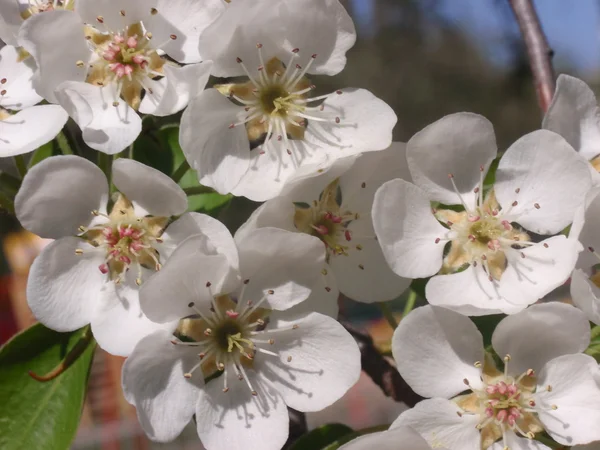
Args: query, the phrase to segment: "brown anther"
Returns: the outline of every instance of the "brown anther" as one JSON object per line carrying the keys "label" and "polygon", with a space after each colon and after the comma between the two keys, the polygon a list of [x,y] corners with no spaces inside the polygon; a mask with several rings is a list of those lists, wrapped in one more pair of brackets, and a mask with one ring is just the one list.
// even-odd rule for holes
{"label": "brown anther", "polygon": [[450,173],[449,172],[448,177],[449,179],[453,179],[454,177],[454,175]]}
{"label": "brown anther", "polygon": [[118,101],[114,101],[112,104],[113,107],[117,107],[119,106],[119,102]]}
{"label": "brown anther", "polygon": [[249,279],[245,279],[243,282],[243,284],[247,284],[246,285],[248,284],[250,280]]}
{"label": "brown anther", "polygon": [[82,60],[78,60],[76,63],[76,66],[80,68],[82,68],[86,65],[85,64]]}
{"label": "brown anther", "polygon": [[237,56],[236,61],[238,64],[241,63],[242,63],[242,59],[238,57]]}
{"label": "brown anther", "polygon": [[126,213],[126,210],[121,209],[120,211],[119,209],[119,213],[122,215],[126,215],[127,211]]}
{"label": "brown anther", "polygon": [[298,48],[294,48],[292,51],[292,53],[296,53],[295,54],[299,52],[301,50]]}
{"label": "brown anther", "polygon": [[360,264],[358,265],[359,269],[364,270],[365,270],[365,269],[364,265]]}
{"label": "brown anther", "polygon": [[520,192],[520,188],[516,188],[515,191],[516,195],[517,194]]}
{"label": "brown anther", "polygon": [[269,339],[268,342],[271,346],[272,345],[275,343],[274,339]]}
{"label": "brown anther", "polygon": [[120,10],[120,12],[119,12],[121,16],[125,17],[126,15],[126,14],[125,10]]}
{"label": "brown anther", "polygon": [[536,406],[536,402],[534,400],[530,400],[528,404],[532,407],[535,407]]}
{"label": "brown anther", "polygon": [[212,283],[209,281],[207,281],[205,286],[208,288],[209,287],[211,287]]}
{"label": "brown anther", "polygon": [[534,203],[534,207],[537,209],[540,209],[540,207],[539,203]]}
{"label": "brown anther", "polygon": [[594,248],[590,246],[589,245],[588,250],[593,253],[594,252],[595,252]]}
{"label": "brown anther", "polygon": [[342,90],[338,90],[337,89],[336,94],[341,95],[343,94],[343,91]]}
{"label": "brown anther", "polygon": [[190,302],[189,304],[188,302],[188,307],[191,308],[195,306],[195,303],[194,302]]}
{"label": "brown anther", "polygon": [[440,242],[442,240],[440,238],[436,238],[435,241],[436,244]]}
{"label": "brown anther", "polygon": [[552,392],[553,389],[551,385],[547,385],[546,389],[548,392]]}
{"label": "brown anther", "polygon": [[476,187],[474,190],[474,193],[478,193],[480,189],[478,188],[480,187]]}
{"label": "brown anther", "polygon": [[335,118],[335,123],[338,124],[341,122],[340,118],[338,117]]}
{"label": "brown anther", "polygon": [[522,259],[526,258],[526,256],[523,252],[520,252],[521,258],[524,258]]}
{"label": "brown anther", "polygon": [[204,359],[206,355],[203,351],[202,353],[199,353],[198,355],[200,359]]}
{"label": "brown anther", "polygon": [[295,330],[299,328],[299,325],[295,324],[292,326],[292,330],[293,329]]}
{"label": "brown anther", "polygon": [[516,207],[518,204],[519,203],[515,200],[512,204],[513,207]]}
{"label": "brown anther", "polygon": [[104,23],[104,19],[103,16],[97,16],[96,20],[100,23],[102,24]]}
{"label": "brown anther", "polygon": [[256,45],[257,49],[261,49],[263,47],[262,43],[257,43]]}
{"label": "brown anther", "polygon": [[172,34],[169,36],[171,40],[175,40],[177,39],[177,35],[173,34]]}
{"label": "brown anther", "polygon": [[150,12],[152,16],[153,15],[156,15],[158,12],[159,11],[155,8],[151,8]]}
{"label": "brown anther", "polygon": [[325,289],[328,293],[329,292],[331,291],[331,288],[326,286]]}
{"label": "brown anther", "polygon": [[229,390],[228,386],[227,388],[223,388],[223,393],[227,393]]}
{"label": "brown anther", "polygon": [[456,411],[456,412],[458,416],[458,417],[462,417],[463,415],[460,411]]}
{"label": "brown anther", "polygon": [[190,373],[185,373],[184,376],[186,379],[190,379],[192,376],[192,374]]}
{"label": "brown anther", "polygon": [[274,294],[274,290],[268,290],[268,293],[269,295],[273,295]]}
{"label": "brown anther", "polygon": [[288,356],[287,358],[287,362],[291,362],[292,360],[292,356]]}
{"label": "brown anther", "polygon": [[7,91],[5,90],[1,90],[0,93],[0,95],[4,96],[5,94],[6,96]]}
{"label": "brown anther", "polygon": [[259,394],[257,392],[253,390],[251,393],[253,396],[257,396]]}
{"label": "brown anther", "polygon": [[286,150],[287,154],[291,156],[292,154],[292,153],[290,149],[288,149]]}
{"label": "brown anther", "polygon": [[468,386],[470,385],[470,384],[467,378],[465,378],[464,380],[463,378],[463,383]]}
{"label": "brown anther", "polygon": [[547,248],[550,246],[546,243],[545,243],[542,245],[546,248]]}
{"label": "brown anther", "polygon": [[6,84],[7,80],[6,78],[2,78],[1,80],[0,78],[0,84]]}
{"label": "brown anther", "polygon": [[302,66],[298,64],[295,65],[296,69],[302,69]]}
{"label": "brown anther", "polygon": [[364,182],[361,183],[361,188],[366,188],[366,183]]}

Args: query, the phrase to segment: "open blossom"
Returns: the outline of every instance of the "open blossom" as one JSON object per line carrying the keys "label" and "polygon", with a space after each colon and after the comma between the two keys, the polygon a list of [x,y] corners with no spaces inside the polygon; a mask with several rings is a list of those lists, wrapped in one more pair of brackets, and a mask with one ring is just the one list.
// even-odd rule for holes
{"label": "open blossom", "polygon": [[32,151],[53,139],[60,131],[68,119],[68,115],[64,109],[56,105],[35,105],[43,99],[35,91],[32,86],[32,80],[34,65],[30,59],[22,60],[17,48],[7,45],[0,49],[0,157],[14,156]]}
{"label": "open blossom", "polygon": [[131,160],[119,159],[114,162],[112,181],[118,190],[112,208],[107,210],[109,187],[103,172],[91,162],[76,156],[57,156],[46,159],[32,168],[24,179],[15,201],[16,216],[24,227],[42,237],[56,239],[43,250],[32,265],[27,286],[27,300],[36,318],[48,327],[60,331],[71,331],[91,323],[92,330],[101,347],[114,354],[127,355],[141,337],[159,328],[171,327],[177,324],[156,325],[149,321],[140,310],[138,296],[139,286],[150,278],[161,266],[179,242],[191,235],[199,233],[199,226],[208,220],[217,221],[199,214],[187,214],[171,224],[171,216],[182,214],[187,208],[187,198],[181,189],[169,178],[156,170]]}
{"label": "open blossom", "polygon": [[591,165],[594,184],[600,183],[600,139],[600,112],[595,94],[585,82],[569,75],[561,74],[558,78],[555,93],[551,104],[543,120],[543,128],[556,132],[565,138],[583,159],[587,160]]}
{"label": "open blossom", "polygon": [[443,447],[452,450],[484,450],[489,448],[517,450],[548,449],[544,444],[532,441],[538,433],[546,432],[557,442],[563,445],[585,444],[600,439],[600,389],[598,364],[593,358],[582,353],[590,343],[590,327],[585,315],[575,307],[560,303],[548,303],[534,306],[502,320],[496,328],[492,337],[493,348],[504,362],[504,368],[497,368],[493,358],[484,351],[482,336],[470,319],[453,311],[433,306],[418,308],[402,321],[393,336],[392,349],[400,373],[415,392],[430,399],[424,400],[410,410],[403,412],[391,427],[408,426],[420,433],[433,448]]}
{"label": "open blossom", "polygon": [[355,43],[355,31],[352,21],[338,0],[260,0],[249,2],[232,2],[221,16],[201,35],[200,44],[204,56],[214,61],[213,75],[222,77],[245,76],[248,81],[217,86],[203,92],[190,103],[182,118],[180,136],[181,145],[190,164],[198,173],[200,182],[221,192],[245,196],[256,201],[263,201],[277,196],[287,180],[302,166],[312,164],[330,164],[337,159],[362,152],[381,150],[390,146],[392,129],[396,122],[396,116],[389,106],[364,89],[342,89],[326,95],[313,95],[315,87],[307,76],[320,74],[335,75],[345,67],[345,52]]}
{"label": "open blossom", "polygon": [[308,175],[294,177],[286,186],[281,196],[268,201],[256,210],[235,235],[241,236],[254,229],[271,226],[307,234],[322,241],[327,263],[322,272],[322,283],[311,296],[309,303],[322,303],[336,305],[339,292],[355,300],[368,303],[391,300],[397,297],[408,287],[410,280],[398,276],[388,267],[374,233],[371,216],[373,197],[378,188],[386,181],[401,176],[409,178],[405,149],[405,144],[395,143],[385,151],[365,153],[361,156],[338,160],[331,168],[315,171]]}
{"label": "open blossom", "polygon": [[[159,116],[166,116],[182,110],[191,98],[204,88],[210,74],[211,62],[206,62],[181,66],[166,57],[170,56],[183,63],[198,58],[198,52],[190,42],[183,26],[193,30],[190,14],[199,17],[199,23],[207,22],[202,9],[171,8],[157,0],[78,0],[74,10],[55,10],[38,14],[26,20],[19,32],[19,42],[34,58],[38,67],[35,80],[35,88],[46,100],[62,105],[82,129],[85,142],[92,148],[111,154],[121,151],[133,142],[141,131],[141,119],[137,112]],[[160,7],[168,8],[168,21],[160,11]],[[194,54],[190,57],[186,55],[186,49]]]}
{"label": "open blossom", "polygon": [[302,314],[290,313],[289,309],[306,299],[318,277],[324,257],[320,243],[305,235],[265,227],[236,242],[226,233],[216,234],[209,232],[189,238],[178,247],[161,272],[152,278],[141,289],[142,310],[153,320],[159,322],[180,321],[174,335],[165,331],[158,331],[141,340],[123,367],[123,388],[126,399],[136,407],[140,424],[151,439],[162,442],[174,439],[194,416],[200,439],[207,450],[279,450],[288,438],[288,414],[286,405],[300,411],[320,410],[336,401],[357,381],[360,373],[360,353],[352,336],[334,319],[315,312]]}
{"label": "open blossom", "polygon": [[516,141],[502,156],[497,169],[493,186],[489,189],[483,184],[486,174],[497,153],[493,126],[484,118],[475,114],[462,113],[446,116],[415,135],[407,144],[407,159],[414,184],[399,179],[386,182],[376,194],[373,209],[374,227],[385,256],[391,267],[398,275],[411,278],[432,277],[426,287],[426,296],[430,303],[450,308],[467,315],[479,315],[497,312],[514,313],[533,303],[566,281],[574,267],[580,246],[575,239],[557,236],[533,243],[531,233],[549,235],[558,233],[571,223],[576,211],[591,185],[590,174],[587,165],[560,135],[546,130],[535,131]]}
{"label": "open blossom", "polygon": [[573,223],[571,234],[574,238],[578,239],[584,248],[578,259],[575,270],[572,275],[571,286],[571,294],[573,303],[583,311],[593,323],[600,325],[600,274],[597,269],[600,262],[600,211],[600,188],[595,188],[587,194],[586,204],[582,206]]}
{"label": "open blossom", "polygon": [[[353,440],[346,444],[341,446],[338,450],[371,450],[375,449],[380,450],[431,450],[430,445],[416,432],[408,427],[400,426],[393,429],[383,432],[374,433],[365,435]],[[433,447],[439,450],[441,447]]]}

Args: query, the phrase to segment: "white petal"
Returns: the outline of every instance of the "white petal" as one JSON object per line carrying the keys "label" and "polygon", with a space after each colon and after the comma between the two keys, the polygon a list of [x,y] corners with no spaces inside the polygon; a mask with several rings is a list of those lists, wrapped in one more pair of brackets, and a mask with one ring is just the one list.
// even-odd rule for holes
{"label": "white petal", "polygon": [[200,53],[199,40],[200,36],[211,23],[214,22],[225,9],[226,3],[221,0],[207,0],[200,2],[193,0],[158,0],[157,8],[161,15],[171,23],[176,25],[183,34],[177,38],[178,48],[172,48],[174,44],[168,43],[163,48],[168,54],[178,62],[186,64],[199,62],[204,56]]}
{"label": "white petal", "polygon": [[388,431],[368,434],[353,440],[346,444],[339,447],[339,450],[371,450],[375,449],[382,450],[432,450],[429,445],[419,434],[409,427],[400,426]]}
{"label": "white petal", "polygon": [[[560,444],[567,445],[585,444],[600,439],[600,393],[600,386],[598,382],[598,363],[590,356],[581,354],[561,356],[549,362],[543,369],[538,378],[538,391],[535,396],[538,410],[545,410],[539,412],[539,417],[549,435]],[[552,386],[551,393],[545,389],[548,385]],[[558,409],[552,410],[551,405],[556,405]]]}
{"label": "white petal", "polygon": [[564,137],[574,149],[580,153],[585,159],[590,160],[600,153],[600,124],[599,111],[595,95],[588,85],[580,79],[568,75],[562,74],[558,77],[556,89],[552,102],[544,118],[542,127],[555,132]]}
{"label": "white petal", "polygon": [[594,266],[600,262],[598,258],[594,252],[600,249],[600,233],[597,232],[600,228],[600,188],[594,188],[587,193],[585,203],[577,210],[569,236],[579,240],[585,249],[579,256],[577,263],[577,267],[588,271]]}
{"label": "white petal", "polygon": [[475,362],[484,362],[483,338],[477,328],[468,317],[446,309],[432,306],[425,306],[416,309],[401,321],[392,338],[392,351],[400,373],[413,390],[421,396],[449,398],[467,389],[463,380],[467,379],[474,388],[480,386],[481,370],[475,367]]}
{"label": "white petal", "polygon": [[[495,193],[499,203],[504,208],[503,214],[510,214],[511,220],[538,234],[556,234],[572,222],[576,209],[582,204],[586,194],[591,187],[591,179],[587,163],[573,151],[572,147],[558,134],[545,130],[539,130],[528,134],[516,141],[505,153],[500,161],[496,174]],[[516,201],[517,206],[510,206]]]}
{"label": "white petal", "polygon": [[198,252],[194,244],[186,240],[173,254],[162,269],[143,283],[140,292],[140,302],[142,310],[150,320],[160,323],[167,323],[194,314],[194,310],[189,305],[194,302],[196,307],[203,311],[207,311],[212,305],[212,294],[229,293],[229,288],[225,283],[229,277],[231,269],[226,258],[221,255],[206,256]]}
{"label": "white petal", "polygon": [[229,129],[230,124],[237,122],[237,115],[244,109],[235,105],[215,89],[207,89],[192,100],[182,116],[180,127],[180,143],[187,160],[193,169],[198,171],[199,180],[201,184],[212,187],[220,193],[228,193],[233,190],[250,166],[251,155],[247,134],[244,126],[239,126]]}
{"label": "white petal", "polygon": [[444,307],[465,315],[476,316],[501,313],[512,314],[520,311],[525,307],[510,303],[500,296],[494,285],[489,282],[487,273],[480,267],[470,266],[463,271],[451,274],[437,275],[430,279],[426,286],[426,297],[430,304]]}
{"label": "white petal", "polygon": [[600,289],[591,281],[589,279],[582,270],[578,269],[573,272],[571,280],[571,287],[570,291],[574,305],[576,306],[584,312],[589,320],[595,324],[600,326]]}
{"label": "white petal", "polygon": [[576,308],[570,305],[555,302],[543,304],[534,305],[519,313],[505,318],[497,326],[492,337],[492,343],[497,354],[501,357],[509,354],[511,359],[508,365],[509,373],[517,376],[532,368],[537,374],[547,362],[561,355],[583,352],[588,346],[590,339],[590,326],[584,314]]}
{"label": "white petal", "polygon": [[345,53],[353,46],[356,38],[354,26],[348,14],[337,0],[284,0],[275,5],[267,0],[262,0],[257,2],[231,3],[226,10],[203,34],[200,39],[200,46],[204,58],[215,60],[214,75],[226,77],[244,75],[242,68],[236,62],[236,57],[241,57],[250,70],[259,66],[258,54],[255,43],[263,44],[263,55],[266,62],[275,56],[287,64],[290,59],[292,49],[299,47],[300,51],[293,62],[298,63],[303,66],[308,63],[313,54],[317,55],[309,73],[335,75],[343,69],[346,63]]}
{"label": "white petal", "polygon": [[38,93],[51,103],[58,103],[54,90],[62,83],[66,81],[84,81],[86,76],[86,67],[78,67],[78,62],[88,63],[91,53],[84,36],[84,26],[78,14],[72,11],[58,10],[35,15],[24,22],[19,33],[19,44],[25,48],[33,57],[38,67],[34,80],[34,85]]}
{"label": "white petal", "polygon": [[177,322],[158,324],[149,320],[140,309],[139,296],[139,289],[132,280],[125,284],[118,285],[109,282],[101,294],[99,305],[91,321],[92,329],[94,336],[101,348],[114,355],[123,356],[129,356],[139,341],[145,337],[159,330],[166,330],[171,332],[177,327]]}
{"label": "white petal", "polygon": [[[85,23],[97,25],[97,17],[101,16],[103,19],[103,24],[106,29],[116,32],[122,30],[125,26],[150,19],[151,15],[151,8],[157,6],[157,0],[120,0],[116,4],[114,0],[77,0],[75,9]],[[125,12],[125,16],[121,15],[121,11]],[[153,36],[156,30],[152,30]]]}
{"label": "white petal", "polygon": [[453,174],[456,187],[469,208],[475,205],[476,195],[473,191],[480,184],[481,168],[487,169],[498,153],[492,124],[482,116],[470,113],[458,113],[446,116],[423,129],[411,138],[407,145],[407,160],[415,184],[427,192],[430,199],[447,204],[460,204],[461,200],[454,189],[449,174]]}
{"label": "white petal", "polygon": [[[106,276],[99,271],[98,267],[103,261],[102,255],[92,247],[77,237],[65,237],[49,244],[35,260],[30,270],[27,287],[27,301],[35,317],[46,326],[57,331],[73,331],[89,323],[93,317],[99,303],[100,293],[106,281]],[[79,248],[84,250],[83,255],[76,255],[75,250]]]}
{"label": "white petal", "polygon": [[500,280],[498,293],[508,301],[523,308],[543,297],[566,282],[575,266],[581,246],[577,241],[558,235],[550,238],[528,248],[518,251],[510,251],[507,255],[508,265]]}
{"label": "white petal", "polygon": [[197,403],[196,414],[197,428],[200,439],[207,450],[278,450],[282,448],[288,437],[288,427],[289,421],[287,409],[283,400],[277,392],[264,378],[250,369],[245,369],[251,384],[258,394],[254,397],[245,381],[237,378],[232,367],[228,367],[228,392],[223,392],[224,382],[222,376],[209,382],[201,392]]}
{"label": "white petal", "polygon": [[[239,241],[245,240],[248,234],[259,228],[270,227],[277,228],[289,231],[297,231],[294,222],[295,206],[293,201],[301,201],[289,196],[280,196],[267,201],[261,205],[253,212],[245,223],[241,225],[235,234],[235,239]],[[302,201],[309,202],[305,197]]]}
{"label": "white petal", "polygon": [[143,208],[144,212],[156,216],[170,216],[182,214],[186,211],[188,202],[186,194],[170,177],[155,169],[130,159],[121,158],[114,161],[112,168],[113,182],[117,188],[121,192],[131,201]]}
{"label": "white petal", "polygon": [[150,439],[161,442],[167,442],[176,438],[192,418],[199,393],[199,388],[204,384],[200,373],[196,372],[194,378],[188,380],[182,375],[190,370],[198,360],[197,351],[189,347],[175,346],[170,342],[172,335],[166,331],[158,331],[141,340],[131,355],[124,363],[122,374],[122,385],[125,399],[136,407],[139,422]]}
{"label": "white petal", "polygon": [[344,395],[358,380],[361,369],[360,362],[361,358],[359,349],[353,337],[334,319],[318,313],[309,313],[308,315],[285,318],[290,323],[299,327],[282,332],[270,327],[259,335],[261,340],[274,339],[274,345],[262,344],[257,346],[278,354],[278,356],[266,355],[258,352],[254,363],[256,370],[271,381],[288,406],[300,411],[318,411],[332,404]]}
{"label": "white petal", "polygon": [[403,426],[407,426],[413,429],[426,439],[433,448],[441,448],[449,450],[481,450],[480,433],[476,426],[479,421],[478,415],[464,414],[458,415],[462,411],[453,401],[438,398],[421,401],[413,408],[403,412],[391,426],[391,430]]}
{"label": "white petal", "polygon": [[[203,253],[210,255],[219,254],[225,255],[230,265],[234,270],[239,270],[239,258],[236,244],[229,231],[223,223],[207,215],[193,212],[183,215],[169,226],[166,231],[165,241],[167,235],[171,244],[177,245],[190,236],[195,235],[203,235],[206,240],[206,246]],[[197,236],[196,239],[201,239]]]}
{"label": "white petal", "polygon": [[[411,280],[407,278],[402,278],[392,271],[385,259],[378,241],[372,238],[368,239],[353,239],[347,244],[351,247],[347,250],[347,255],[333,255],[330,260],[330,265],[335,274],[338,286],[341,292],[348,297],[356,301],[369,303],[392,300],[397,297],[409,287]],[[347,228],[354,234],[362,234],[360,229],[356,229],[352,224]],[[370,234],[375,234],[369,222],[368,226]],[[356,249],[356,245],[360,245],[361,250]],[[368,214],[366,220],[369,220]]]}
{"label": "white petal", "polygon": [[0,0],[0,40],[1,40],[8,45],[13,46],[18,46],[17,39],[19,29],[23,23],[18,0]]}
{"label": "white petal", "polygon": [[444,241],[436,243],[436,239],[444,239],[447,231],[435,218],[431,211],[430,203],[424,191],[412,184],[400,179],[396,179],[386,183],[376,192],[374,200],[372,214],[374,228],[386,260],[394,272],[401,276],[412,278],[428,277],[438,272],[442,265]]}
{"label": "white petal", "polygon": [[147,89],[139,109],[139,113],[150,114],[157,116],[165,116],[177,113],[187,106],[189,101],[203,91],[210,75],[212,63],[208,60],[207,62],[189,65],[181,67],[166,65],[163,67],[165,75],[160,81],[152,82],[151,86],[153,91],[152,95]]}
{"label": "white petal", "polygon": [[243,240],[237,241],[240,260],[240,271],[243,277],[250,280],[245,288],[245,297],[257,301],[266,296],[265,305],[269,305],[270,309],[285,310],[303,301],[310,295],[311,289],[318,280],[325,261],[325,248],[319,239],[305,234],[291,232],[274,228],[262,228],[249,233]]}
{"label": "white petal", "polygon": [[23,227],[34,233],[46,238],[55,238],[78,234],[78,226],[86,226],[90,224],[93,218],[91,213],[94,209],[105,213],[106,204],[108,197],[108,186],[105,176],[99,168],[87,160],[77,156],[69,155],[65,156],[56,156],[46,159],[29,170],[15,199],[15,207],[16,215]]}
{"label": "white petal", "polygon": [[493,444],[489,449],[492,450],[505,450],[507,447],[511,450],[551,450],[551,448],[545,445],[538,441],[526,438],[519,437],[515,432],[508,430],[505,435],[505,440],[500,440]]}
{"label": "white petal", "polygon": [[[40,102],[42,98],[34,89],[32,83],[35,68],[35,64],[31,57],[21,62],[18,50],[14,46],[6,45],[0,49],[0,72],[2,79],[7,79],[1,87],[6,93],[0,97],[0,106],[10,110],[20,110],[36,104]],[[6,2],[6,1],[0,1],[0,10]]]}
{"label": "white petal", "polygon": [[[323,102],[323,111],[319,112],[318,116],[327,118],[331,121],[326,123],[308,120],[305,138],[309,144],[320,145],[327,149],[330,157],[337,158],[363,152],[388,149],[392,142],[392,131],[397,121],[397,117],[391,107],[368,91],[364,89],[342,89]],[[338,118],[340,119],[340,124],[336,123]]]}
{"label": "white petal", "polygon": [[112,106],[115,99],[115,91],[112,85],[101,87],[82,82],[64,82],[55,91],[58,101],[83,131],[83,139],[90,147],[108,154],[114,154],[123,150],[133,143],[141,131],[141,118],[124,100],[118,100],[118,106]]}
{"label": "white petal", "polygon": [[0,121],[0,157],[5,157],[19,155],[30,152],[54,139],[61,130],[68,119],[68,114],[64,109],[57,105],[40,105],[29,107],[20,111],[6,119]]}

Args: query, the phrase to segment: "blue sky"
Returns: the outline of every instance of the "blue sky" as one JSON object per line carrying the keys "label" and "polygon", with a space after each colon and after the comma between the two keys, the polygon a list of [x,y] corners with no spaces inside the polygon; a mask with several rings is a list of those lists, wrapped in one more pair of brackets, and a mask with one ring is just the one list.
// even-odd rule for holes
{"label": "blue sky", "polygon": [[[600,70],[600,0],[534,0],[545,32],[556,53],[555,62],[559,67],[567,62],[582,74]],[[502,54],[503,42],[508,27],[515,26],[511,19],[506,13],[511,11],[501,3],[508,0],[437,0],[440,4],[439,9],[445,18],[455,23],[476,38],[490,55],[501,62],[505,55]],[[360,29],[366,30],[370,21],[370,6],[375,0],[352,0],[357,15],[356,20]]]}

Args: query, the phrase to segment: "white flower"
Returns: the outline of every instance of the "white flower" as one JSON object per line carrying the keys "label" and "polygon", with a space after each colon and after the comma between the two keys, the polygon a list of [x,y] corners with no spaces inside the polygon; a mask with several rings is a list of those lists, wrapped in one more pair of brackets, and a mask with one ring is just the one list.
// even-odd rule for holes
{"label": "white flower", "polygon": [[62,105],[82,129],[85,142],[94,149],[111,154],[121,151],[133,142],[141,130],[141,119],[136,111],[157,116],[166,116],[182,110],[191,98],[203,89],[208,79],[211,66],[209,61],[182,67],[168,60],[167,55],[187,62],[186,48],[192,50],[191,60],[198,58],[198,52],[189,43],[196,31],[187,36],[186,31],[178,28],[178,22],[188,27],[196,16],[203,23],[202,8],[184,9],[167,7],[170,21],[160,13],[158,0],[78,0],[74,11],[62,10],[38,14],[25,21],[19,32],[19,42],[34,58],[38,67],[35,80],[35,88],[46,100]]}
{"label": "white flower", "polygon": [[[484,118],[475,114],[461,113],[446,116],[415,135],[407,144],[407,160],[415,185],[402,180],[392,180],[383,185],[376,194],[373,209],[374,227],[385,256],[391,267],[398,275],[411,278],[433,277],[426,286],[426,296],[430,303],[451,308],[464,314],[477,315],[499,312],[514,313],[533,303],[566,281],[574,267],[580,246],[575,239],[568,239],[564,236],[551,237],[538,243],[532,242],[528,231],[544,235],[556,234],[569,225],[591,184],[588,166],[558,134],[545,130],[536,131],[521,138],[506,151],[499,163],[492,188],[485,192],[484,177],[497,152],[492,125]],[[451,208],[445,205],[457,205],[463,209]]]}
{"label": "white flower", "polygon": [[[380,450],[431,450],[430,446],[419,434],[409,427],[400,426],[393,429],[383,432],[374,433],[365,435],[353,440],[346,444],[341,446],[338,450],[371,450],[375,449]],[[439,447],[434,448],[439,449]]]}
{"label": "white flower", "polygon": [[7,45],[0,49],[0,157],[14,156],[32,151],[53,139],[60,131],[68,119],[68,115],[64,109],[56,105],[45,105],[33,106],[42,100],[32,87],[32,80],[34,64],[30,59],[23,60],[17,48]]}
{"label": "white flower", "polygon": [[600,225],[600,188],[594,188],[586,197],[586,203],[578,212],[571,229],[571,235],[580,241],[585,250],[579,256],[575,270],[572,275],[570,290],[573,303],[585,313],[590,321],[600,326],[600,275],[596,269],[600,261]]}
{"label": "white flower", "polygon": [[32,265],[27,286],[27,297],[29,305],[38,320],[50,328],[60,331],[71,331],[90,323],[95,337],[104,349],[114,354],[127,355],[140,338],[160,327],[148,320],[140,310],[138,296],[139,286],[158,270],[177,244],[189,236],[199,233],[200,226],[208,220],[217,221],[199,214],[187,214],[171,224],[170,217],[184,213],[187,207],[187,199],[184,193],[170,178],[154,169],[129,159],[119,159],[114,162],[112,181],[119,191],[111,212],[107,211],[109,188],[106,178],[100,169],[90,162],[77,156],[57,156],[46,159],[32,168],[25,177],[15,200],[16,216],[24,227],[42,237],[56,239],[41,252]]}
{"label": "white flower", "polygon": [[310,164],[331,164],[335,159],[367,151],[383,150],[389,146],[396,117],[390,107],[367,91],[360,89],[342,89],[326,95],[311,96],[314,87],[305,75],[310,74],[334,75],[342,70],[346,63],[345,53],[355,42],[355,32],[351,19],[338,0],[258,0],[250,2],[232,2],[227,9],[201,36],[200,45],[204,56],[214,60],[213,74],[228,77],[244,75],[250,80],[245,83],[221,85],[203,92],[192,101],[182,117],[180,139],[186,157],[199,176],[200,182],[221,192],[245,196],[256,201],[263,201],[277,196],[286,181],[299,167]]}
{"label": "white flower", "polygon": [[542,127],[562,135],[583,158],[590,162],[595,185],[600,183],[600,176],[598,172],[600,168],[600,113],[595,94],[585,82],[569,75],[562,74],[558,77],[556,89],[552,102],[544,118]]}
{"label": "white flower", "polygon": [[398,276],[388,267],[374,233],[371,216],[372,203],[375,192],[384,182],[397,177],[409,178],[405,149],[405,144],[396,143],[384,151],[367,153],[357,158],[353,157],[338,160],[331,168],[323,170],[313,170],[308,174],[299,174],[287,183],[281,196],[268,201],[256,210],[238,231],[236,237],[241,236],[254,229],[270,226],[305,233],[323,241],[327,264],[323,271],[322,283],[305,303],[319,305],[331,305],[336,308],[333,312],[337,312],[337,300],[339,292],[354,300],[368,303],[391,300],[397,297],[408,287],[410,280]]}
{"label": "white flower", "polygon": [[589,323],[582,312],[572,306],[560,303],[548,303],[533,306],[522,312],[504,319],[497,326],[492,337],[493,349],[504,361],[504,370],[498,370],[492,357],[484,352],[482,335],[468,318],[445,308],[426,306],[415,310],[402,321],[393,336],[392,349],[400,373],[414,391],[428,398],[400,415],[391,428],[402,425],[412,427],[435,448],[441,446],[451,450],[485,450],[498,440],[495,449],[528,450],[549,448],[530,439],[545,430],[554,440],[563,445],[583,444],[600,439],[600,386],[596,380],[600,373],[595,359],[582,353],[591,341]]}
{"label": "white flower", "polygon": [[288,414],[286,405],[300,411],[320,410],[340,398],[358,379],[360,372],[360,353],[351,335],[334,319],[317,313],[296,314],[285,311],[306,299],[318,277],[324,257],[320,243],[307,236],[278,229],[263,228],[236,242],[225,232],[216,237],[210,233],[189,238],[178,247],[161,272],[144,284],[141,291],[141,303],[144,312],[154,321],[167,322],[180,319],[175,338],[169,332],[159,331],[141,340],[123,367],[123,388],[126,399],[136,407],[140,423],[150,438],[157,441],[170,441],[178,435],[194,415],[200,440],[208,450],[279,450],[288,437]]}

